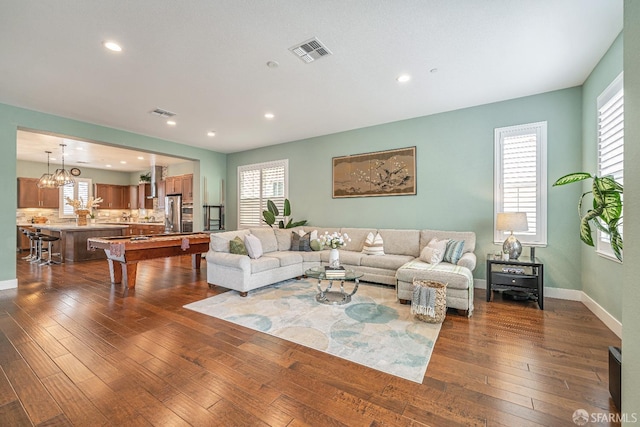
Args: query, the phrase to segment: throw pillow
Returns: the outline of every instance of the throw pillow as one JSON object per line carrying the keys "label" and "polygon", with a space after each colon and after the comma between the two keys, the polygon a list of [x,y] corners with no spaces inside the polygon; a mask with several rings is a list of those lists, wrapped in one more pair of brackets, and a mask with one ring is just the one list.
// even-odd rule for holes
{"label": "throw pillow", "polygon": [[252,234],[250,234],[245,236],[244,241],[245,246],[249,257],[253,259],[258,259],[263,255],[263,251],[261,242],[259,238]]}
{"label": "throw pillow", "polygon": [[362,253],[368,255],[385,255],[384,250],[383,244],[383,240],[380,234],[378,233],[374,236],[372,232],[369,232],[365,241],[363,247]]}
{"label": "throw pillow", "polygon": [[302,236],[298,233],[294,231],[292,234],[291,251],[311,251],[310,242],[310,234],[312,233],[307,233]]}
{"label": "throw pillow", "polygon": [[431,264],[436,264],[440,263],[443,259],[444,254],[444,250],[436,248],[429,246],[425,246],[421,252],[420,259],[425,262]]}
{"label": "throw pillow", "polygon": [[229,247],[230,253],[234,254],[243,255],[248,255],[248,253],[242,238],[238,236],[235,237],[235,238],[229,241]]}
{"label": "throw pillow", "polygon": [[320,241],[316,238],[317,239],[310,239],[310,247],[312,250],[313,251],[321,251],[323,248],[323,246]]}
{"label": "throw pillow", "polygon": [[443,259],[445,262],[449,262],[453,264],[457,264],[462,255],[464,247],[464,240],[449,240],[447,243],[446,248]]}

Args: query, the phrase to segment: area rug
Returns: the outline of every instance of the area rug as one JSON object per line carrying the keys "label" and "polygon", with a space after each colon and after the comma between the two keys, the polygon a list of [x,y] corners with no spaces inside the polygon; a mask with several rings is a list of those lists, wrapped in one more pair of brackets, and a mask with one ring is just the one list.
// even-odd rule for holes
{"label": "area rug", "polygon": [[[350,303],[340,306],[320,304],[314,299],[317,292],[317,280],[303,280],[290,280],[249,292],[248,297],[240,297],[239,292],[232,291],[189,304],[185,308],[218,318],[308,347],[384,372],[418,383],[422,382],[441,325],[417,321],[410,312],[410,306],[397,303],[395,288],[362,283]],[[346,283],[344,287],[350,290],[352,283]]]}

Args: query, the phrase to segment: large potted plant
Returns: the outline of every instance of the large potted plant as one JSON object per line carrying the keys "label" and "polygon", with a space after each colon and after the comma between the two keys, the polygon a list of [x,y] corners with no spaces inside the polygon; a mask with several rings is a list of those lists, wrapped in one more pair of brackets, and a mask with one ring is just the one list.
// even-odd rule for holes
{"label": "large potted plant", "polygon": [[[289,217],[291,214],[291,209],[289,200],[285,198],[284,202],[283,213],[283,220],[278,221],[278,226],[282,229],[295,227],[304,225],[308,222],[306,220],[294,222]],[[276,219],[280,214],[279,210],[273,201],[269,200],[267,202],[267,210],[263,211],[263,217],[265,222],[272,228],[275,223]]]}
{"label": "large potted plant", "polygon": [[[578,172],[566,175],[558,179],[552,186],[559,186],[582,181],[591,178],[593,182],[590,190],[582,194],[578,202],[578,211],[580,218],[580,239],[589,246],[594,246],[591,224],[603,233],[607,234],[610,238],[611,247],[618,260],[622,261],[623,243],[623,238],[620,232],[622,226],[623,194],[623,186],[610,176],[600,177],[583,172]],[[592,208],[583,213],[583,202],[585,197],[591,193],[593,199]]]}

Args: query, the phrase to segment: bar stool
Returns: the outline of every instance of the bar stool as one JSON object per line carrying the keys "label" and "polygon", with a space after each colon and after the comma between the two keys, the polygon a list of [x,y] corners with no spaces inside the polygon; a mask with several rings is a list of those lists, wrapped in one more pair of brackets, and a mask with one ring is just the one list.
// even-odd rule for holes
{"label": "bar stool", "polygon": [[42,254],[41,249],[41,242],[39,238],[42,234],[36,231],[29,230],[27,234],[30,240],[30,246],[33,245],[34,254],[28,261],[32,263],[40,262]]}
{"label": "bar stool", "polygon": [[40,265],[44,265],[61,264],[60,260],[59,262],[52,259],[52,243],[56,241],[60,240],[60,238],[56,236],[47,235],[42,233],[39,237],[40,247],[41,252],[39,253],[42,258],[42,245],[46,242],[48,247],[47,248],[48,256],[47,260],[41,263]]}
{"label": "bar stool", "polygon": [[23,260],[27,260],[27,261],[33,258],[34,256],[34,247],[33,240],[30,239],[28,234],[30,230],[26,228],[22,227],[20,227],[20,231],[28,238],[29,238],[29,255],[22,257]]}

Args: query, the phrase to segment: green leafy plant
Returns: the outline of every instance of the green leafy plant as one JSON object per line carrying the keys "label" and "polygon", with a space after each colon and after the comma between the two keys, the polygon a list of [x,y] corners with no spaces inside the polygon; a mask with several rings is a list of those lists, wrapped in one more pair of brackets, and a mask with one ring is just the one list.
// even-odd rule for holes
{"label": "green leafy plant", "polygon": [[[582,181],[591,178],[593,181],[591,190],[582,194],[578,203],[578,211],[580,218],[580,239],[589,246],[594,246],[593,238],[591,232],[591,222],[598,229],[609,236],[611,247],[617,259],[622,261],[623,239],[619,229],[622,225],[623,195],[623,186],[617,182],[610,176],[600,177],[583,172],[579,172],[566,175],[558,179],[552,186],[559,186]],[[583,201],[589,193],[593,198],[593,207],[583,214]]]}
{"label": "green leafy plant", "polygon": [[141,174],[140,177],[140,182],[151,182],[151,172],[147,172],[146,174]]}
{"label": "green leafy plant", "polygon": [[[291,215],[291,209],[289,200],[285,199],[284,203],[283,212],[283,220],[279,220],[278,225],[282,229],[295,227],[304,225],[308,222],[306,220],[295,222],[288,217]],[[265,222],[272,228],[275,223],[277,218],[280,214],[279,210],[273,201],[269,200],[267,202],[267,210],[263,210],[263,217]]]}

